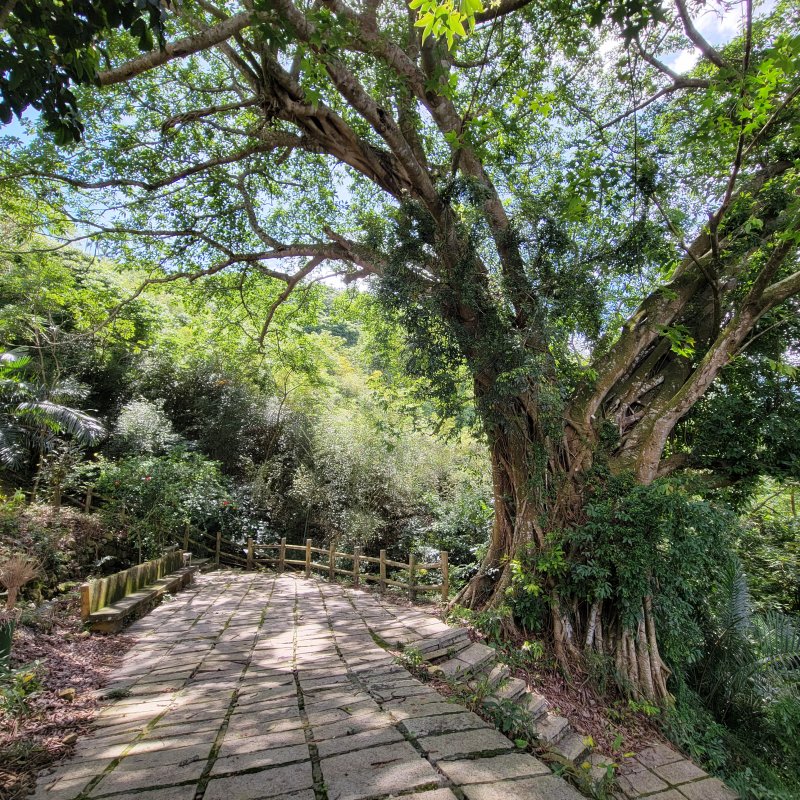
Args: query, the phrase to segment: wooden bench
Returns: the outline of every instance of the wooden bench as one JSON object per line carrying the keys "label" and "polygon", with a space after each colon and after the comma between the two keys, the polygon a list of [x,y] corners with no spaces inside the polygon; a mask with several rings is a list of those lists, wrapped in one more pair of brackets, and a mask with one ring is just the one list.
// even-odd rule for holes
{"label": "wooden bench", "polygon": [[161,557],[104,578],[84,583],[81,588],[82,595],[81,612],[82,621],[93,631],[116,634],[128,622],[145,614],[161,601],[165,594],[175,592],[190,584],[198,566],[183,566],[184,560],[182,552],[175,547]]}

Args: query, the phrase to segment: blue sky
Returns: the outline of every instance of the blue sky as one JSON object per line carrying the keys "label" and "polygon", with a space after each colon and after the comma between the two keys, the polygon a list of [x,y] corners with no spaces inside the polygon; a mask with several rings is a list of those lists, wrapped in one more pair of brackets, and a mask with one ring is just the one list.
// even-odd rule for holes
{"label": "blue sky", "polygon": [[[745,3],[740,1],[735,3],[726,3],[727,7],[721,7],[716,4],[706,9],[693,18],[694,24],[701,34],[713,45],[719,45],[729,42],[742,30],[745,17]],[[676,72],[683,74],[693,68],[700,57],[700,53],[696,48],[690,47],[671,55],[667,62]],[[757,5],[755,11],[756,15],[764,15],[770,12],[775,6],[775,0],[768,1]]]}

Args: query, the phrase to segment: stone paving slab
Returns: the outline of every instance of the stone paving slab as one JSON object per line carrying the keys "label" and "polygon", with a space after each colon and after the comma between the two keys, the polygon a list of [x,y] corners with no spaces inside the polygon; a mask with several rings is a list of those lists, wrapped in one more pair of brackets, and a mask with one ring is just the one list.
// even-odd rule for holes
{"label": "stone paving slab", "polygon": [[715,778],[706,778],[706,779],[690,783],[680,786],[680,791],[689,800],[736,800],[737,796],[732,790],[719,780]]}
{"label": "stone paving slab", "polygon": [[295,746],[257,750],[229,755],[219,755],[214,762],[211,772],[212,777],[222,774],[233,774],[258,768],[272,767],[297,762],[306,762],[310,760],[309,750],[307,744]]}
{"label": "stone paving slab", "polygon": [[550,774],[545,776],[508,781],[469,785],[463,787],[464,796],[469,800],[581,800],[581,795],[560,778],[554,775]]}
{"label": "stone paving slab", "polygon": [[404,741],[404,735],[394,727],[385,727],[351,735],[334,738],[318,742],[317,751],[320,758],[361,750],[379,745],[395,743]]}
{"label": "stone paving slab", "polygon": [[549,768],[540,761],[532,756],[520,753],[515,753],[488,758],[441,762],[439,769],[458,786],[482,783],[494,783],[498,781],[522,778],[528,778],[550,774]]}
{"label": "stone paving slab", "polygon": [[204,793],[204,800],[257,800],[282,796],[295,797],[302,791],[301,797],[306,794],[305,790],[313,790],[306,796],[314,798],[312,765],[310,761],[302,764],[274,768],[257,772],[211,780]]}
{"label": "stone paving slab", "polygon": [[357,800],[415,788],[437,786],[442,782],[439,774],[428,761],[422,759],[410,743],[403,741],[395,744],[370,748],[321,760],[321,767],[329,800]]}
{"label": "stone paving slab", "polygon": [[449,759],[495,755],[502,751],[515,749],[513,743],[506,737],[494,729],[485,727],[485,728],[427,737],[419,739],[418,743],[426,754],[429,759],[435,763],[445,759]]}
{"label": "stone paving slab", "polygon": [[393,794],[389,796],[388,800],[395,800],[403,797],[412,800],[458,800],[455,794],[449,789],[438,789],[416,792],[410,795],[397,795]]}
{"label": "stone paving slab", "polygon": [[420,717],[404,720],[399,727],[406,733],[415,738],[478,729],[485,730],[485,722],[475,714],[467,711],[459,713]]}
{"label": "stone paving slab", "polygon": [[[34,800],[354,800],[405,798],[416,800],[573,800],[580,795],[532,756],[517,751],[512,742],[463,706],[450,702],[399,666],[376,641],[420,641],[423,636],[438,636],[444,641],[460,639],[444,623],[416,609],[396,609],[377,597],[318,580],[281,575],[219,571],[198,577],[197,583],[129,627],[126,633],[138,639],[105,690],[109,699],[95,721],[93,733],[77,745],[74,757],[40,776]],[[658,781],[654,785],[687,800],[729,800],[721,783],[697,776],[690,763],[656,747],[641,753],[632,780]]]}

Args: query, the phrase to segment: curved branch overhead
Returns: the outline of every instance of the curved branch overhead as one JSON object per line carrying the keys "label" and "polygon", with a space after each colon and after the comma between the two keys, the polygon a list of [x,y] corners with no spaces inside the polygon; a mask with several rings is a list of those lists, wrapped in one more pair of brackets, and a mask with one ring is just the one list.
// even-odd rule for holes
{"label": "curved branch overhead", "polygon": [[166,64],[170,61],[207,50],[231,38],[253,22],[255,16],[250,12],[241,12],[203,31],[168,44],[163,48],[139,57],[114,68],[98,73],[98,83],[102,86],[109,86],[127,81],[141,74]]}

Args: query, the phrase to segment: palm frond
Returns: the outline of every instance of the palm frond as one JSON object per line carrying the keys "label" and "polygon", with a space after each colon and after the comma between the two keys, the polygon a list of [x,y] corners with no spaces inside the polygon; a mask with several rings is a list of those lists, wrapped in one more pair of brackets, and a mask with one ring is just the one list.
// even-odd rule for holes
{"label": "palm frond", "polygon": [[24,458],[24,449],[21,445],[19,433],[14,427],[4,423],[0,418],[0,467],[13,470],[20,466]]}
{"label": "palm frond", "polygon": [[67,378],[60,381],[48,389],[46,398],[52,402],[62,404],[68,403],[72,404],[86,399],[89,393],[89,388],[84,384],[72,378]]}
{"label": "palm frond", "polygon": [[729,634],[746,635],[751,627],[752,607],[751,600],[747,584],[747,578],[738,559],[730,562],[726,568],[717,587],[717,596],[714,609],[714,615],[722,637]]}
{"label": "palm frond", "polygon": [[17,408],[17,415],[23,419],[29,419],[47,427],[55,433],[64,433],[71,436],[80,444],[91,445],[101,440],[106,434],[105,428],[97,419],[81,411],[48,400],[20,403]]}
{"label": "palm frond", "polygon": [[23,400],[34,396],[34,390],[29,384],[16,378],[10,377],[4,377],[0,373],[0,400],[3,404],[8,403],[20,402]]}
{"label": "palm frond", "polygon": [[723,576],[716,588],[715,596],[710,605],[711,618],[708,633],[708,646],[702,666],[695,675],[695,689],[722,720],[731,715],[744,719],[767,715],[772,704],[788,694],[800,695],[800,631],[791,618],[779,612],[756,614],[752,611],[746,578],[739,564],[734,564]]}
{"label": "palm frond", "polygon": [[4,371],[18,370],[23,369],[29,365],[31,361],[31,357],[25,353],[24,349],[17,349],[0,353],[0,374]]}
{"label": "palm frond", "polygon": [[757,663],[758,673],[768,678],[772,685],[778,684],[800,686],[800,630],[789,616],[777,611],[770,611],[755,618],[754,627],[758,656]]}

